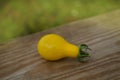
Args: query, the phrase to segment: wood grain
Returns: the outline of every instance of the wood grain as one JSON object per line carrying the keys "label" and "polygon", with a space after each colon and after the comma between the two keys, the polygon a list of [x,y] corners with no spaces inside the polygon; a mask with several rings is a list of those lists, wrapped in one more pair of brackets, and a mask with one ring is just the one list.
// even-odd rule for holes
{"label": "wood grain", "polygon": [[[19,38],[0,44],[0,80],[120,80],[120,10],[118,10],[98,16],[91,18],[74,22],[55,28],[41,32]],[[60,35],[64,37],[65,39],[74,44],[79,45],[82,43],[85,43],[89,45],[93,50],[91,53],[91,57],[89,61],[84,63],[81,63],[76,60],[78,59],[74,59],[68,58],[53,62],[50,62],[45,60],[40,57],[37,51],[37,43],[40,38],[44,35],[49,33],[55,33]]]}

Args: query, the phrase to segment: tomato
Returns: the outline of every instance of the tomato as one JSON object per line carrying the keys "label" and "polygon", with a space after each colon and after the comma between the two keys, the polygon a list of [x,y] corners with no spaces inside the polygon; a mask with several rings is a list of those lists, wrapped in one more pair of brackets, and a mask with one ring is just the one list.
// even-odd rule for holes
{"label": "tomato", "polygon": [[[77,46],[68,42],[62,37],[56,34],[48,34],[44,36],[39,40],[38,45],[38,51],[39,53],[44,59],[53,61],[61,59],[67,57],[75,58],[79,58],[79,60],[84,57],[88,57],[89,55],[89,54],[81,50],[81,48],[86,48],[88,48],[88,46],[86,45],[82,45],[80,49],[80,47]],[[82,52],[82,56],[81,54]]]}

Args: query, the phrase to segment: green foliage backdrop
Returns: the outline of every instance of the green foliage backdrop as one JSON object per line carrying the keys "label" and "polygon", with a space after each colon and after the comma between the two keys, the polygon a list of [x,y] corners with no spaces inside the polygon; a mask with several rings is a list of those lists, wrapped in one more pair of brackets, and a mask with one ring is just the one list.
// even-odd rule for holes
{"label": "green foliage backdrop", "polygon": [[103,13],[107,12],[120,8],[120,0],[0,0],[0,42],[2,42],[16,37],[25,35],[40,31],[63,24],[77,20],[86,18],[97,15]]}

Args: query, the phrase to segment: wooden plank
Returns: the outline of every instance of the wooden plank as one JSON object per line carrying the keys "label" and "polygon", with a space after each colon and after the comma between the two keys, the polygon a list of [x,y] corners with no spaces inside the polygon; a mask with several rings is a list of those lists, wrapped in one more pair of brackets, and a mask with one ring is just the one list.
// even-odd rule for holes
{"label": "wooden plank", "polygon": [[[1,44],[0,45],[0,80],[8,80],[6,79],[13,80],[120,80],[120,10],[116,10],[116,11],[95,17],[83,20],[82,21],[78,21],[68,24],[52,29],[41,32],[36,33],[32,35],[27,36],[15,39],[5,43]],[[70,42],[74,44],[78,45],[82,43],[86,43],[94,50],[91,54],[91,58],[88,62],[82,63],[78,62],[77,59],[75,59],[67,58],[59,61],[53,62],[49,62],[45,60],[40,57],[37,51],[37,43],[40,38],[44,35],[50,33],[54,33],[58,34],[62,36]]]}

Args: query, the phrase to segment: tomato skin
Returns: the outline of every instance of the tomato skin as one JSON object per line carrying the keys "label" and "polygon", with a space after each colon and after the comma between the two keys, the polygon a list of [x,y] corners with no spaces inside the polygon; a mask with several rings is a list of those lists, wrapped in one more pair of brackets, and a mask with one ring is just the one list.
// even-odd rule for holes
{"label": "tomato skin", "polygon": [[78,56],[79,50],[77,46],[67,42],[65,39],[60,36],[56,34],[49,34],[44,36],[39,40],[38,45],[38,51],[41,56],[45,59],[48,60],[52,60],[52,61],[61,59],[65,57],[71,57],[76,58]]}
{"label": "tomato skin", "polygon": [[67,53],[65,53],[67,57],[75,58],[78,57],[79,49],[79,47],[73,44],[68,43],[68,45],[66,45],[66,50],[65,48],[66,52]]}

